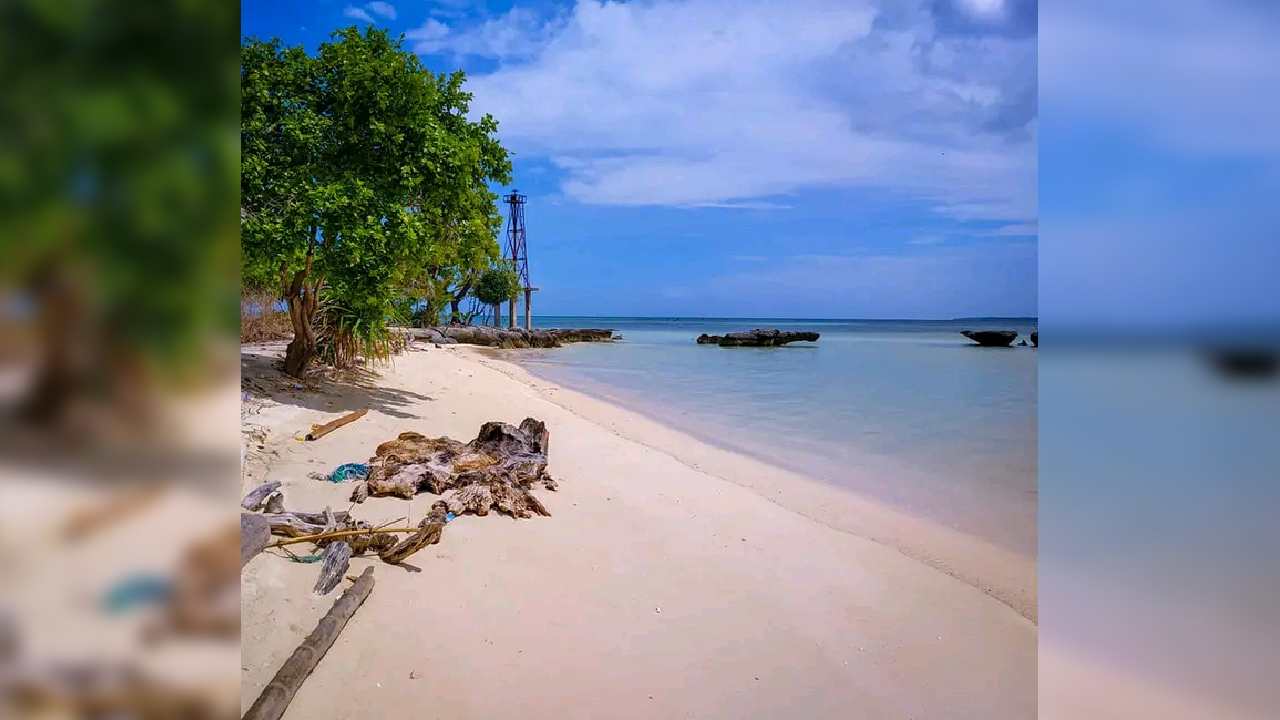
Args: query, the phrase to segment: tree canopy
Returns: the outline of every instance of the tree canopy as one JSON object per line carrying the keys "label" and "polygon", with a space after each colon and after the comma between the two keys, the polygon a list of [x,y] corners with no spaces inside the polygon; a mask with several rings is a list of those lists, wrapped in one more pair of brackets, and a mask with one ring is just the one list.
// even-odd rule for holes
{"label": "tree canopy", "polygon": [[[511,167],[508,153],[496,139],[497,123],[490,115],[469,119],[470,99],[462,72],[436,75],[384,31],[372,27],[362,33],[353,27],[338,32],[312,56],[299,47],[285,47],[278,41],[245,40],[241,48],[242,126],[242,227],[243,273],[246,284],[280,287],[296,331],[286,358],[286,371],[300,376],[326,334],[345,343],[375,343],[385,337],[387,321],[405,291],[435,301],[453,284],[476,276],[499,256],[496,235],[501,223],[489,182],[509,183]],[[317,314],[321,315],[322,334],[317,335]]]}
{"label": "tree canopy", "polygon": [[475,297],[483,303],[490,305],[495,305],[513,298],[521,291],[519,277],[513,267],[506,261],[495,265],[483,272],[478,279],[474,292]]}

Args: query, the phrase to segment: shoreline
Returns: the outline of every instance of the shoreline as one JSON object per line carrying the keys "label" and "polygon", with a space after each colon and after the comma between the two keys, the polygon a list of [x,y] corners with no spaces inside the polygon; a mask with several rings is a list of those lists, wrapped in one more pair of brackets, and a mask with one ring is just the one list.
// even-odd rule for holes
{"label": "shoreline", "polygon": [[[1033,623],[1038,623],[1035,559],[971,534],[949,528],[929,518],[918,516],[838,484],[807,475],[802,470],[773,463],[764,458],[660,420],[644,410],[591,392],[567,387],[502,356],[505,351],[491,348],[463,346],[462,352],[474,354],[503,374],[542,393],[549,400],[589,421],[609,424],[614,433],[669,455],[690,468],[752,490],[765,499],[837,531],[850,533],[885,545],[940,572],[957,579],[993,597]],[[628,422],[626,432],[617,429],[616,415],[632,414],[643,423]],[[764,467],[768,472],[731,472],[748,462]]]}
{"label": "shoreline", "polygon": [[[415,348],[357,382],[300,392],[269,372],[261,356],[279,349],[243,346],[242,370],[252,389],[271,384],[271,397],[255,397],[243,421],[257,433],[242,482],[246,489],[265,480],[281,480],[289,510],[347,509],[350,487],[307,479],[308,472],[365,459],[377,444],[408,430],[469,440],[484,421],[539,417],[551,431],[550,468],[561,489],[538,494],[553,516],[526,520],[465,516],[448,525],[441,543],[419,553],[409,570],[355,557],[352,574],[374,565],[379,585],[295,699],[285,718],[382,716],[413,703],[429,703],[451,717],[495,717],[519,704],[525,717],[718,717],[767,716],[846,717],[851,706],[863,717],[1022,718],[1034,713],[1037,627],[1001,599],[833,523],[858,505],[848,494],[699,441],[635,413],[531,376],[509,362],[485,357],[476,348]],[[249,562],[243,573],[242,707],[246,707],[333,600],[311,593],[316,568],[266,553]],[[435,496],[424,494],[409,500],[372,497],[353,511],[371,522],[422,518]],[[295,432],[363,406],[369,415],[312,444],[294,440]],[[928,529],[903,517],[899,531]],[[809,502],[809,515],[788,508]]]}

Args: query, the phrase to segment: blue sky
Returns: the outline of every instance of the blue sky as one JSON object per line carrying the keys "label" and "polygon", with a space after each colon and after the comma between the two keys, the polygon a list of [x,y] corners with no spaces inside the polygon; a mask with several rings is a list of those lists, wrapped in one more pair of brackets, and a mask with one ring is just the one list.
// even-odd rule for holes
{"label": "blue sky", "polygon": [[1039,271],[1043,323],[1160,330],[1280,323],[1280,301],[1275,277],[1280,261],[1280,109],[1280,46],[1275,40],[1280,4],[1267,0],[1170,0],[1155,6],[1099,0],[1047,3],[1040,19],[1041,103],[1045,119],[1040,137],[1042,238]]}
{"label": "blue sky", "polygon": [[539,314],[907,318],[1036,314],[1038,260],[1036,6],[1023,0],[798,0],[784,3],[746,0],[649,0],[642,2],[464,2],[457,0],[376,2],[245,0],[242,13],[243,34],[315,47],[339,26],[373,24],[390,29],[434,71],[467,70],[476,110],[497,117],[503,142],[515,152],[515,186],[526,194],[531,277],[542,289],[534,303]]}

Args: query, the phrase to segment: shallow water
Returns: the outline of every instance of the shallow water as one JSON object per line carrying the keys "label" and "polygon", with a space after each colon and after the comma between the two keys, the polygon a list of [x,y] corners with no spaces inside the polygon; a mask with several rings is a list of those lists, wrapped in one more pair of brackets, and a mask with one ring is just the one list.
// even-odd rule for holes
{"label": "shallow water", "polygon": [[[621,342],[572,344],[558,349],[517,351],[508,356],[542,378],[619,403],[707,440],[850,489],[1030,556],[1035,553],[1037,351],[1031,348],[990,349],[978,347],[959,334],[960,329],[1014,329],[1025,335],[1036,326],[1033,319],[985,321],[875,321],[538,317],[536,327],[610,327],[622,334]],[[821,341],[776,348],[722,348],[693,342],[699,333],[719,334],[756,327],[818,331]]]}

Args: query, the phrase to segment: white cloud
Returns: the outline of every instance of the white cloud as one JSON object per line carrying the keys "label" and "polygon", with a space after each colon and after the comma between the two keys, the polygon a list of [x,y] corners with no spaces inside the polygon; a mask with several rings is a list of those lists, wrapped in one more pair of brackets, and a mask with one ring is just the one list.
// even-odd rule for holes
{"label": "white cloud", "polygon": [[[926,0],[905,6],[896,1],[887,15],[874,0],[803,0],[796,2],[697,0],[632,3],[580,0],[567,15],[542,19],[520,8],[485,23],[458,29],[433,20],[409,34],[419,52],[485,56],[501,62],[496,72],[472,77],[473,108],[499,117],[503,141],[522,155],[548,157],[567,175],[561,191],[579,202],[630,205],[712,206],[755,204],[816,185],[904,196],[955,218],[1024,222],[1036,218],[1034,91],[1035,37],[951,36],[937,30]],[[1024,119],[1004,117],[1025,95],[1031,104]]]}
{"label": "white cloud", "polygon": [[377,0],[372,2],[368,2],[365,6],[371,13],[393,20],[397,18],[397,11],[394,5],[387,2]]}
{"label": "white cloud", "polygon": [[374,19],[365,9],[353,6],[346,6],[342,12],[345,17],[361,21],[367,23],[375,23]]}
{"label": "white cloud", "polygon": [[343,9],[343,16],[371,24],[377,24],[374,14],[393,21],[397,16],[396,8],[389,2],[375,1],[366,3],[360,7],[348,5]]}
{"label": "white cloud", "polygon": [[405,34],[413,42],[413,51],[425,55],[438,54],[487,57],[506,60],[531,56],[542,48],[546,39],[553,31],[555,20],[544,20],[533,11],[516,7],[502,15],[458,32],[434,18],[430,18],[421,26]]}
{"label": "white cloud", "polygon": [[1068,3],[1050,3],[1042,10],[1046,31],[1041,42],[1044,94],[1063,123],[1111,121],[1145,139],[1194,157],[1280,155],[1280,135],[1273,130],[1280,122],[1280,97],[1273,91],[1280,83],[1280,44],[1276,44],[1274,27],[1280,16],[1275,3],[1225,3],[1218,0],[1177,0],[1152,7],[1099,0],[1078,0]]}

